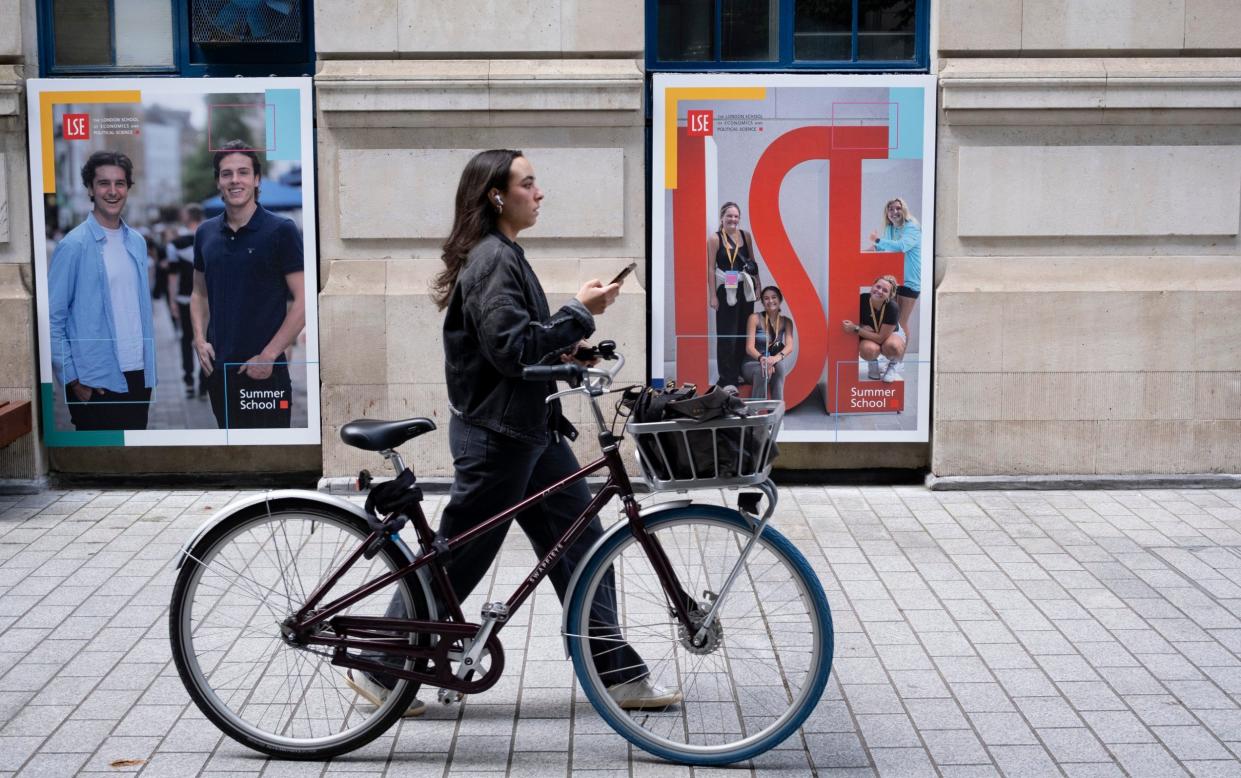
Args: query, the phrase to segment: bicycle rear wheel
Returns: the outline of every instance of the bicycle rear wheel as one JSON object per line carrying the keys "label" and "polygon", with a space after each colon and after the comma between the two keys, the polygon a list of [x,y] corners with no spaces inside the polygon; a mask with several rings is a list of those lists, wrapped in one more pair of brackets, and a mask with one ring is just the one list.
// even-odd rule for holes
{"label": "bicycle rear wheel", "polygon": [[[571,597],[568,624],[570,653],[583,690],[600,715],[623,736],[642,749],[668,760],[697,765],[716,765],[737,762],[765,752],[791,735],[813,710],[827,682],[834,648],[831,615],[823,589],[805,559],[787,539],[768,526],[746,559],[726,596],[703,645],[695,645],[676,620],[654,569],[643,548],[629,531],[616,532],[586,562]],[[659,541],[686,593],[694,599],[694,615],[704,617],[753,534],[753,527],[736,511],[710,506],[692,505],[656,514],[647,520],[646,530]],[[591,654],[617,650],[624,640],[644,659],[652,684],[682,692],[683,701],[662,709],[624,710],[613,700]],[[600,614],[612,614],[617,624],[607,625]]]}
{"label": "bicycle rear wheel", "polygon": [[[399,680],[380,706],[373,706],[345,685],[345,669],[331,664],[331,650],[322,646],[299,646],[283,639],[280,623],[298,610],[312,591],[353,552],[370,532],[363,518],[327,506],[300,504],[270,511],[262,504],[218,523],[189,550],[174,587],[170,616],[170,635],[175,663],[190,696],[207,717],[227,735],[255,750],[288,759],[323,759],[358,748],[381,734],[405,712],[417,690],[408,682]],[[352,615],[428,618],[429,591],[418,577],[412,575],[354,604],[345,613]],[[404,547],[389,543],[371,561],[361,557],[329,591],[325,602],[410,561]]]}

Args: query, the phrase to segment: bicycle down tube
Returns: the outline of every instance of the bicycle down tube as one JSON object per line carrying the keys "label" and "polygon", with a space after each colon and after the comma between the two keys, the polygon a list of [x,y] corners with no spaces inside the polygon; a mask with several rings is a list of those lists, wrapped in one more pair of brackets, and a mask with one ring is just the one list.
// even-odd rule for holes
{"label": "bicycle down tube", "polygon": [[[686,604],[689,596],[677,580],[671,565],[658,541],[646,533],[641,524],[631,485],[619,459],[619,449],[613,448],[569,476],[472,528],[452,538],[435,542],[429,549],[424,541],[424,552],[410,564],[379,577],[330,602],[321,609],[315,608],[332,587],[361,556],[367,545],[378,536],[379,531],[373,532],[307,600],[295,616],[296,628],[309,630],[379,590],[427,565],[431,565],[440,595],[456,620],[464,622],[459,600],[444,576],[439,575],[443,570],[441,556],[516,517],[519,513],[567,487],[578,480],[604,468],[609,469],[609,478],[584,510],[510,597],[506,604],[511,612],[519,608],[561,557],[577,540],[590,522],[614,496],[621,496],[630,528],[648,554],[677,618],[688,630],[691,626],[690,614]],[[374,629],[399,628],[397,623],[405,620],[371,617],[366,620]],[[431,529],[418,505],[412,518],[420,536]],[[322,642],[324,638],[310,637],[311,642]]]}

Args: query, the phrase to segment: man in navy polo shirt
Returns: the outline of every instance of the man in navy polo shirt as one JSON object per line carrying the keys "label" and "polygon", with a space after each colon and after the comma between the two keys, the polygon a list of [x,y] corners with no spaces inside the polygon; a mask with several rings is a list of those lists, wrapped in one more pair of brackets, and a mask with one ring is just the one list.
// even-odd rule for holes
{"label": "man in navy polo shirt", "polygon": [[261,165],[258,155],[243,142],[234,139],[213,155],[214,176],[226,211],[202,223],[196,231],[194,245],[194,281],[190,304],[196,350],[202,375],[207,377],[212,409],[220,428],[288,428],[291,422],[292,392],[286,353],[304,327],[304,275],[302,237],[294,222],[266,211],[258,202]]}

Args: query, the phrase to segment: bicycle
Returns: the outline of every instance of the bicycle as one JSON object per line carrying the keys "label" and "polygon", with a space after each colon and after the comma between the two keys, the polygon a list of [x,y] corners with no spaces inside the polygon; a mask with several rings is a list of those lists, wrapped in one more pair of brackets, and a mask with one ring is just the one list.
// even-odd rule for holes
{"label": "bicycle", "polygon": [[[326,759],[358,748],[379,736],[404,713],[421,685],[438,688],[441,703],[484,692],[498,681],[505,664],[499,633],[556,561],[607,503],[619,497],[625,520],[610,527],[579,564],[569,585],[562,623],[563,641],[583,691],[602,719],[634,745],[664,759],[694,765],[723,765],[759,755],[791,736],[811,713],[827,684],[833,652],[832,622],[826,596],[810,566],[794,545],[769,525],[778,492],[767,476],[784,405],[776,401],[756,401],[750,418],[689,425],[673,422],[626,426],[648,442],[690,434],[752,435],[748,467],[678,474],[638,453],[644,476],[656,489],[752,485],[760,491],[742,493],[737,510],[680,499],[640,508],[620,454],[620,439],[598,405],[625,361],[607,342],[599,350],[617,363],[611,368],[564,365],[526,368],[526,379],[567,379],[572,386],[547,398],[583,393],[599,425],[601,456],[571,475],[456,537],[444,538],[433,532],[420,505],[422,493],[395,447],[436,428],[429,419],[357,420],[341,428],[346,443],[382,454],[405,484],[403,506],[382,519],[343,499],[303,490],[274,491],[230,505],[203,525],[182,549],[169,615],[174,663],[193,701],[222,732],[256,751],[287,759]],[[487,602],[478,624],[467,622],[446,577],[442,556],[572,482],[604,469],[608,477],[590,504],[506,601]],[[591,657],[627,643],[641,655],[654,683],[681,691],[682,700],[665,708],[626,710],[613,700]],[[373,706],[345,687],[343,669],[386,672],[398,681],[382,704]],[[413,525],[418,551],[408,548],[398,531],[408,522]],[[611,626],[589,617],[599,607]],[[389,656],[399,667],[379,663],[375,657]]]}

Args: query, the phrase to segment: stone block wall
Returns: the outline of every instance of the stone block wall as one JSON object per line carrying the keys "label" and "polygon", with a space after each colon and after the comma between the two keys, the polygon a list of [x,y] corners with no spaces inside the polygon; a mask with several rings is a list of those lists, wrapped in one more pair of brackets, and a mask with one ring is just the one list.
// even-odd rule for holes
{"label": "stone block wall", "polygon": [[1241,301],[1241,25],[1235,4],[1213,0],[942,0],[936,4],[941,92],[937,184],[937,269],[932,469],[937,475],[1202,473],[1241,472],[1241,351],[1232,346],[1241,334],[1230,313]]}
{"label": "stone block wall", "polygon": [[[30,262],[31,246],[27,176],[26,136],[23,83],[23,0],[0,0],[0,400],[37,402],[34,375],[35,348],[33,275]],[[33,482],[40,478],[47,468],[35,435],[29,435],[0,450],[0,482]]]}
{"label": "stone block wall", "polygon": [[[380,464],[375,455],[351,449],[338,440],[339,426],[355,417],[393,418],[418,415],[435,419],[440,430],[404,447],[421,476],[450,476],[440,311],[431,300],[429,284],[441,267],[441,246],[451,224],[453,195],[464,163],[478,150],[497,147],[520,148],[532,162],[545,197],[539,224],[520,237],[555,309],[591,278],[607,279],[633,260],[643,264],[645,252],[642,38],[642,2],[573,1],[484,3],[467,17],[454,2],[367,1],[369,12],[397,22],[369,32],[358,29],[356,7],[335,25],[331,15],[344,13],[338,3],[317,3],[319,69],[316,77],[320,218],[323,474],[342,475]],[[599,322],[598,338],[615,338],[629,360],[623,378],[637,382],[645,378],[645,277],[641,272]],[[592,454],[594,426],[580,403],[566,409],[583,434],[576,448],[582,458]]]}

